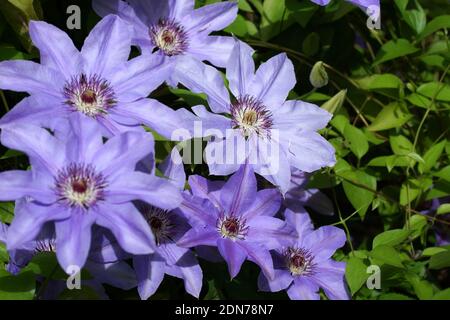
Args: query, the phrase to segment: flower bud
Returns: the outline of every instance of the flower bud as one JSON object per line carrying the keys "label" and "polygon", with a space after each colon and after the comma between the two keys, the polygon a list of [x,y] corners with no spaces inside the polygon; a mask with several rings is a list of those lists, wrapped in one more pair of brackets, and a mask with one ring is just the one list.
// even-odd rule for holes
{"label": "flower bud", "polygon": [[319,88],[323,87],[327,85],[329,80],[324,64],[321,60],[314,65],[310,74],[310,82],[315,88]]}
{"label": "flower bud", "polygon": [[322,105],[321,108],[322,108],[333,114],[334,113],[342,106],[346,98],[347,89],[344,89],[339,92],[329,100]]}

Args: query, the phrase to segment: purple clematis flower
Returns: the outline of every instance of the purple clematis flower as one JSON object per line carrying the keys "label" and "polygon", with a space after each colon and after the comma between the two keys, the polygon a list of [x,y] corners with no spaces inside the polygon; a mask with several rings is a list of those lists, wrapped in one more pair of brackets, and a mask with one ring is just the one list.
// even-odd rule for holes
{"label": "purple clematis flower", "polygon": [[178,242],[178,245],[186,247],[206,246],[217,247],[221,255],[227,263],[230,275],[233,279],[239,272],[243,263],[247,259],[257,264],[268,278],[272,278],[274,274],[272,261],[269,251],[293,240],[296,232],[283,221],[273,217],[277,212],[281,203],[280,193],[275,189],[268,189],[257,192],[256,178],[250,165],[243,165],[220,189],[216,189],[216,184],[198,176],[192,176],[188,179],[193,194],[184,194],[184,200],[179,208],[188,219],[192,227]]}
{"label": "purple clematis flower", "polygon": [[[184,280],[184,284],[187,292],[197,298],[199,297],[202,286],[202,280],[203,276],[202,271],[192,250],[178,246],[176,243],[180,238],[190,227],[183,215],[177,210],[171,211],[163,210],[159,208],[140,203],[138,207],[151,228],[156,241],[155,253],[147,255],[133,256],[133,264],[136,271],[138,282],[138,290],[139,294],[142,299],[147,299],[155,293],[164,278],[164,275],[167,274]],[[181,158],[177,150],[175,148],[171,154],[161,165],[159,169],[179,190],[183,190],[186,178]]]}
{"label": "purple clematis flower", "polygon": [[[85,267],[93,278],[88,280],[82,280],[82,285],[86,285],[95,289],[103,299],[107,297],[101,284],[107,284],[125,290],[129,290],[137,286],[134,270],[126,263],[122,259],[123,254],[113,236],[103,228],[95,228],[93,235],[91,249]],[[10,261],[6,267],[9,272],[15,275],[25,268],[35,255],[42,253],[47,253],[56,252],[56,245],[54,227],[47,225],[42,229],[37,238],[24,244],[23,246],[9,252]],[[65,280],[57,280],[55,279],[50,281],[38,298],[49,299],[56,299],[59,295],[65,289],[67,285]],[[8,226],[0,222],[0,243],[7,244]],[[28,200],[21,199],[16,202],[16,207],[25,206]],[[19,209],[18,212],[23,211]]]}
{"label": "purple clematis flower", "polygon": [[116,16],[108,15],[97,24],[85,41],[80,53],[67,34],[53,26],[41,21],[32,21],[29,26],[30,36],[35,46],[40,50],[41,64],[30,61],[15,60],[0,62],[0,88],[10,90],[30,93],[31,97],[25,99],[0,120],[0,126],[14,125],[21,122],[32,123],[56,130],[62,121],[75,112],[82,114],[87,118],[93,118],[103,127],[107,136],[130,130],[139,130],[141,124],[145,124],[166,137],[170,137],[173,130],[179,127],[182,120],[175,111],[155,100],[145,98],[160,85],[171,72],[172,65],[160,57],[155,55],[148,57],[138,57],[128,61],[130,55],[132,30],[126,23]]}
{"label": "purple clematis flower", "polygon": [[288,190],[291,177],[291,167],[307,172],[311,172],[326,166],[332,166],[335,162],[335,152],[333,147],[321,136],[316,131],[325,127],[331,118],[331,114],[315,105],[297,100],[286,101],[288,94],[296,83],[294,67],[285,54],[280,54],[263,63],[255,73],[255,65],[252,58],[253,50],[243,42],[237,40],[226,70],[230,89],[234,97],[231,99],[222,77],[216,69],[189,59],[177,70],[180,83],[196,93],[206,93],[212,114],[202,106],[193,107],[193,111],[201,120],[204,131],[202,135],[215,137],[213,141],[209,142],[205,150],[205,157],[212,175],[227,175],[233,173],[244,163],[248,161],[253,165],[255,171],[280,188],[284,195]]}
{"label": "purple clematis flower", "polygon": [[309,174],[303,172],[297,169],[292,168],[291,183],[288,191],[285,196],[282,207],[287,208],[296,213],[307,213],[305,207],[308,207],[323,215],[331,216],[334,215],[334,210],[333,205],[329,198],[318,189],[305,189],[309,179]]}
{"label": "purple clematis flower", "polygon": [[[365,11],[368,8],[372,6],[376,6],[376,7],[380,8],[380,0],[346,0],[349,2],[355,5],[356,5]],[[318,5],[325,6],[329,4],[331,0],[310,0]]]}
{"label": "purple clematis flower", "polygon": [[70,117],[71,133],[67,136],[56,136],[37,126],[19,126],[4,128],[1,134],[1,140],[4,145],[15,150],[20,150],[28,155],[32,169],[28,171],[7,171],[0,174],[0,201],[8,201],[28,197],[32,200],[20,207],[9,229],[7,243],[8,251],[17,249],[36,238],[45,223],[54,221],[58,261],[65,271],[69,265],[84,266],[91,244],[91,229],[93,225],[98,225],[110,230],[124,250],[133,254],[148,254],[154,252],[154,238],[145,220],[130,201],[140,200],[157,206],[164,209],[171,209],[179,205],[181,198],[179,190],[164,179],[135,171],[135,167],[138,161],[153,153],[154,144],[152,134],[129,132],[113,137],[104,144],[100,128],[94,120],[85,118],[77,112]]}
{"label": "purple clematis flower", "polygon": [[[450,245],[450,229],[449,225],[444,223],[439,223],[438,221],[433,224],[433,229],[435,233],[436,241],[437,246],[443,246]],[[450,203],[450,197],[444,197],[442,198],[433,199],[429,208],[425,210],[421,211],[421,213],[427,215],[431,216],[435,216],[438,208],[443,204]],[[446,222],[450,222],[450,214],[445,214],[443,215],[439,215],[437,218],[442,221]]]}
{"label": "purple clematis flower", "polygon": [[341,229],[331,226],[325,226],[313,231],[313,226],[308,214],[298,214],[286,209],[285,216],[287,222],[296,228],[298,237],[294,245],[286,244],[284,248],[272,251],[275,272],[273,279],[269,279],[261,272],[258,281],[258,286],[261,290],[274,292],[286,289],[289,296],[292,300],[320,300],[319,289],[323,289],[328,298],[335,300],[347,300],[349,297],[346,287],[344,278],[345,270],[345,263],[332,260],[331,257],[337,249],[341,247],[345,244],[346,238],[345,234]]}
{"label": "purple clematis flower", "polygon": [[[158,55],[166,57],[178,65],[184,61],[179,59],[183,55],[202,61],[206,60],[218,67],[224,67],[229,59],[234,43],[232,37],[220,36],[211,36],[210,33],[222,30],[233,22],[237,15],[238,7],[236,1],[224,1],[205,6],[194,10],[195,0],[130,0],[126,2],[119,0],[93,0],[93,9],[101,16],[112,13],[117,14],[131,25],[134,31],[132,43],[138,46],[144,56],[149,56],[156,50]],[[171,84],[176,84],[176,80],[171,80]]]}

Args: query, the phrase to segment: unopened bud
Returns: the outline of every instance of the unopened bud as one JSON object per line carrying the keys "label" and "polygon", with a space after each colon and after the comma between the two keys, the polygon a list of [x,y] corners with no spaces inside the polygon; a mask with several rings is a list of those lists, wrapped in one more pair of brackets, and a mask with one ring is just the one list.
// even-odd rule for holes
{"label": "unopened bud", "polygon": [[310,82],[315,88],[319,88],[323,87],[327,85],[329,80],[324,64],[321,60],[314,65],[310,74]]}
{"label": "unopened bud", "polygon": [[345,89],[339,92],[329,100],[322,105],[321,108],[322,108],[333,114],[334,113],[342,106],[346,98],[346,96],[347,90]]}

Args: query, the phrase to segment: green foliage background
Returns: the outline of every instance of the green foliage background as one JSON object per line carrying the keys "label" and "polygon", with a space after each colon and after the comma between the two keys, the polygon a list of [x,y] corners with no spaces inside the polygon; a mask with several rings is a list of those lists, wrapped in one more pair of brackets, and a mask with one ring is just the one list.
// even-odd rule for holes
{"label": "green foliage background", "polygon": [[[450,230],[450,204],[442,204],[435,216],[423,216],[420,211],[427,208],[430,200],[450,195],[450,89],[449,76],[450,46],[448,36],[450,25],[450,3],[446,0],[382,0],[381,30],[367,29],[367,16],[360,9],[343,1],[334,1],[327,7],[320,7],[307,0],[239,0],[239,17],[226,31],[245,41],[257,49],[256,61],[263,61],[280,52],[286,52],[295,64],[298,83],[289,97],[331,107],[325,103],[342,90],[347,90],[342,104],[334,112],[335,116],[323,133],[336,147],[338,161],[335,167],[315,174],[308,187],[318,187],[333,200],[336,213],[335,217],[312,216],[316,225],[334,224],[344,229],[348,237],[348,244],[334,258],[348,262],[346,277],[353,299],[450,299],[450,247],[437,247],[432,229],[437,223]],[[99,19],[92,10],[90,0],[78,1],[82,11],[82,30],[66,30],[67,7],[77,1],[37,0],[1,0],[0,5],[0,61],[11,59],[38,59],[38,53],[31,43],[27,33],[27,20],[42,19],[67,31],[79,48],[91,28]],[[0,268],[0,299],[37,299],[50,280],[64,278],[52,254],[40,254],[16,278]],[[238,277],[230,282],[224,266],[202,262],[205,278],[201,299],[234,298],[286,299],[285,293],[269,294],[258,293],[256,285],[257,268],[247,263]],[[194,95],[184,90],[161,87],[152,95],[174,108],[194,105],[204,101],[202,96]],[[0,170],[27,169],[27,158],[14,151],[1,148]],[[189,298],[184,292],[181,281],[167,278],[153,299]],[[316,61],[323,61],[329,77],[329,85],[315,90],[309,82],[309,74]],[[369,290],[365,284],[369,275],[365,269],[372,264],[381,266],[381,290]],[[2,115],[23,98],[22,94],[0,91],[0,104]],[[63,299],[96,298],[96,293],[87,287],[80,291],[63,293]],[[0,218],[3,222],[11,222],[14,207],[13,203],[1,203]],[[136,299],[138,293],[106,288],[111,298]],[[157,152],[159,160],[167,155],[173,143],[157,138]],[[187,171],[208,175],[206,166],[187,167]],[[8,263],[5,247],[0,246],[0,264]],[[198,0],[198,6],[218,1]],[[45,280],[36,284],[36,274]]]}

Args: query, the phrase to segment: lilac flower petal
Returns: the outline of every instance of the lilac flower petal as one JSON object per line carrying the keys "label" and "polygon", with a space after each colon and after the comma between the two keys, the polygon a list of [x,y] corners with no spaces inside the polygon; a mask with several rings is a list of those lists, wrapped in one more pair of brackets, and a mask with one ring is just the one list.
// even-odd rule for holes
{"label": "lilac flower petal", "polygon": [[230,214],[240,214],[245,212],[252,206],[257,190],[256,178],[252,168],[250,165],[245,164],[232,176],[231,176],[222,189],[220,199],[225,211]]}
{"label": "lilac flower petal", "polygon": [[69,36],[63,31],[43,21],[31,21],[29,24],[29,33],[34,45],[40,50],[40,60],[41,64],[59,71],[68,79],[77,74],[82,66],[82,59],[80,53],[73,43]]}
{"label": "lilac flower petal", "polygon": [[334,300],[346,300],[350,299],[350,298],[345,282],[345,262],[337,262],[332,260],[328,260],[327,262],[323,263],[317,268],[316,273],[312,277],[317,284],[322,288],[329,299]]}
{"label": "lilac flower petal", "polygon": [[173,265],[177,263],[189,250],[189,249],[177,246],[175,243],[164,243],[159,246],[158,247],[158,252],[165,260],[168,265]]}
{"label": "lilac flower petal", "polygon": [[187,52],[193,55],[199,60],[203,61],[205,60],[218,67],[225,68],[229,60],[235,41],[232,37],[224,36],[199,36],[191,38]]}
{"label": "lilac flower petal", "polygon": [[133,101],[140,98],[146,97],[154,90],[164,82],[167,77],[171,74],[173,66],[171,62],[165,59],[164,56],[156,54],[150,54],[152,55],[139,56],[127,62],[122,64],[115,68],[111,69],[109,77],[111,83],[118,97],[119,101],[124,102]]}
{"label": "lilac flower petal", "polygon": [[185,194],[182,194],[183,200],[179,208],[182,212],[191,222],[195,221],[196,223],[210,225],[214,225],[218,218],[219,214],[219,210],[209,200]]}
{"label": "lilac flower petal", "polygon": [[204,227],[203,229],[197,228],[193,228],[188,231],[177,241],[177,245],[186,248],[190,248],[203,245],[208,246],[216,246],[217,241],[220,237],[218,232],[216,229],[209,227]]}
{"label": "lilac flower petal", "polygon": [[97,281],[119,288],[123,290],[129,290],[137,286],[137,283],[135,271],[132,269],[128,263],[122,261],[114,263],[107,263],[105,264],[92,262],[88,260],[85,267],[89,272]]}
{"label": "lilac flower petal", "polygon": [[227,263],[229,273],[232,279],[236,277],[240,270],[243,263],[247,259],[247,254],[246,250],[232,240],[225,238],[220,238],[217,242],[218,249],[220,253]]}
{"label": "lilac flower petal", "polygon": [[[203,93],[207,95],[209,105],[212,111],[216,113],[225,113],[229,112],[230,101],[229,94],[225,86],[221,74],[215,68],[206,65],[201,62],[189,57],[184,57],[177,60],[175,75],[176,80],[178,81],[190,90],[196,93]],[[202,78],[202,82],[198,80]]]}
{"label": "lilac flower petal", "polygon": [[274,276],[273,280],[270,280],[265,277],[263,273],[260,273],[258,279],[258,289],[267,292],[277,292],[286,289],[293,282],[293,278],[289,271],[285,270],[275,269],[274,272]]}
{"label": "lilac flower petal", "polygon": [[135,269],[138,283],[138,291],[141,299],[145,300],[154,294],[160,285],[164,277],[165,271],[165,263],[163,259],[157,254],[147,255],[135,256],[133,261],[133,265]]}
{"label": "lilac flower petal", "polygon": [[301,170],[308,172],[313,172],[323,167],[332,166],[334,165],[336,161],[334,148],[330,143],[316,132],[302,131],[289,140],[289,151],[290,161],[293,166]]}
{"label": "lilac flower petal", "polygon": [[208,34],[214,31],[219,31],[223,29],[229,25],[233,22],[237,15],[238,7],[236,2],[232,1],[226,1],[204,6],[191,12],[187,19],[186,27],[188,31],[194,32],[203,32]]}
{"label": "lilac flower petal", "polygon": [[6,245],[7,234],[8,230],[8,225],[7,225],[2,222],[0,222],[0,241],[1,243]]}
{"label": "lilac flower petal", "polygon": [[0,127],[3,128],[9,126],[15,126],[16,124],[25,123],[32,125],[40,126],[52,129],[54,129],[55,118],[60,123],[64,123],[61,118],[63,118],[67,113],[66,109],[54,103],[54,98],[49,96],[37,95],[35,96],[30,96],[25,98],[20,102],[10,111],[3,116],[0,120]]}
{"label": "lilac flower petal", "polygon": [[130,172],[129,174],[121,176],[112,181],[108,188],[108,195],[111,203],[120,203],[118,204],[134,200],[141,200],[148,203],[165,210],[170,210],[178,207],[182,199],[181,198],[180,191],[172,184],[165,179],[138,172]]}
{"label": "lilac flower petal", "polygon": [[168,0],[169,16],[171,18],[180,20],[185,19],[188,14],[192,11],[193,11],[195,3],[195,0]]}
{"label": "lilac flower petal", "polygon": [[189,253],[183,257],[183,265],[181,266],[174,265],[170,266],[166,266],[166,273],[172,276],[184,279],[184,284],[186,291],[194,297],[199,298],[203,282],[203,275],[202,270],[193,254]]}
{"label": "lilac flower petal", "polygon": [[288,225],[282,220],[275,218],[267,216],[258,216],[248,220],[247,224],[249,227],[248,233],[246,237],[249,241],[255,242],[263,244],[269,250],[276,249],[294,242],[296,235],[297,235],[294,229]]}
{"label": "lilac flower petal", "polygon": [[319,5],[325,6],[325,5],[329,4],[330,0],[310,0],[313,2]]}
{"label": "lilac flower petal", "polygon": [[98,160],[95,157],[96,151],[103,146],[102,134],[98,123],[93,119],[84,115],[84,114],[78,112],[70,115],[70,124],[72,131],[70,132],[72,141],[70,147],[66,149],[67,154],[67,158],[76,163],[80,163],[85,162],[90,163],[94,163]]}
{"label": "lilac flower petal", "polygon": [[256,193],[256,198],[251,208],[249,208],[244,214],[245,219],[250,219],[256,216],[256,215],[273,216],[277,213],[280,208],[281,204],[281,196],[280,192],[276,189],[265,189],[260,191]]}
{"label": "lilac flower petal", "polygon": [[166,138],[171,139],[177,129],[183,126],[183,120],[178,116],[177,112],[157,101],[153,99],[141,99],[123,105],[117,106],[113,112],[117,117],[112,117],[117,121],[127,125],[126,122],[131,120],[135,124],[143,124],[149,127]]}
{"label": "lilac flower petal", "polygon": [[220,190],[223,186],[225,182],[223,181],[211,181],[199,175],[193,175],[189,177],[188,182],[191,189],[192,194],[197,197],[204,199],[209,199],[214,205],[216,207],[223,210],[220,200]]}
{"label": "lilac flower petal", "polygon": [[323,226],[313,232],[309,233],[304,239],[304,245],[309,248],[313,252],[315,261],[318,262],[323,261],[330,258],[334,253],[338,249],[344,246],[346,241],[346,236],[345,232],[341,229],[333,226]]}
{"label": "lilac flower petal", "polygon": [[294,283],[289,287],[287,291],[288,295],[291,300],[320,300],[320,296],[318,292],[319,291],[319,287],[315,282],[310,279],[306,277],[299,277],[295,279]]}
{"label": "lilac flower petal", "polygon": [[257,264],[261,269],[265,276],[269,279],[273,279],[274,277],[273,261],[271,256],[268,250],[262,244],[249,242],[250,241],[240,241],[239,243],[247,252],[249,260]]}
{"label": "lilac flower petal", "polygon": [[[70,217],[64,220],[55,221],[56,240],[57,256],[58,261],[61,266],[66,272],[70,272],[69,267],[72,266],[83,267],[87,259],[91,243],[91,229],[95,221],[95,215],[83,212],[80,210],[72,210]],[[64,211],[60,208],[57,209]]]}
{"label": "lilac flower petal", "polygon": [[12,149],[19,150],[27,154],[33,167],[41,168],[55,175],[63,163],[65,154],[65,146],[61,141],[57,139],[46,130],[36,126],[26,125],[16,125],[13,127],[9,127],[2,130],[1,135],[2,144]]}
{"label": "lilac flower petal", "polygon": [[264,102],[265,105],[272,110],[279,108],[285,101],[290,91],[294,88],[296,81],[294,67],[292,63],[288,58],[286,54],[282,53],[270,59],[266,62],[262,64],[256,72],[254,80],[249,89],[249,94]]}
{"label": "lilac flower petal", "polygon": [[154,148],[154,141],[152,135],[149,133],[143,134],[128,132],[121,135],[113,137],[107,141],[101,149],[100,148],[95,156],[97,167],[100,170],[107,176],[111,176],[117,175],[124,171],[133,171],[137,163],[146,156],[153,152]]}
{"label": "lilac flower petal", "polygon": [[206,135],[208,130],[215,130],[213,131],[219,130],[224,137],[226,130],[232,128],[231,120],[223,115],[208,112],[204,106],[195,106],[191,108],[195,115],[199,117],[196,121],[201,121],[202,131],[203,129],[202,136]]}
{"label": "lilac flower petal", "polygon": [[112,15],[108,15],[97,24],[86,39],[82,48],[81,53],[85,61],[86,67],[90,74],[97,74],[102,75],[104,71],[113,68],[118,65],[127,61],[131,50],[131,33],[130,26],[123,21],[119,17]]}
{"label": "lilac flower petal", "polygon": [[127,2],[129,2],[133,8],[136,15],[145,25],[149,26],[158,22],[161,17],[169,17],[170,14],[169,1],[151,0],[132,0]]}
{"label": "lilac flower petal", "polygon": [[334,215],[334,208],[333,204],[329,198],[323,193],[317,189],[308,189],[310,190],[305,190],[305,192],[307,199],[305,203],[305,206],[309,207],[321,214],[323,215],[332,216]]}
{"label": "lilac flower petal", "polygon": [[36,181],[33,179],[33,175],[31,171],[24,171],[16,170],[14,171],[7,171],[0,173],[0,201],[10,201],[19,199],[28,196],[35,200],[48,204],[56,201],[56,197],[54,193],[50,191],[42,181]]}
{"label": "lilac flower petal", "polygon": [[0,62],[0,89],[9,90],[20,92],[26,92],[30,94],[35,94],[48,95],[55,98],[63,100],[60,87],[56,86],[65,82],[65,80],[61,74],[55,70],[46,67],[31,61],[16,60]]}
{"label": "lilac flower petal", "polygon": [[156,246],[154,237],[145,219],[135,207],[130,203],[117,205],[98,204],[98,208],[94,209],[96,213],[97,217],[96,223],[101,226],[109,230],[113,233],[119,244],[124,250],[132,254],[139,255],[149,254],[154,252]]}
{"label": "lilac flower petal", "polygon": [[243,96],[248,93],[250,84],[253,82],[255,71],[255,64],[252,57],[254,50],[249,46],[245,43],[241,41],[235,40],[234,47],[227,65],[226,74],[231,92],[237,97]]}
{"label": "lilac flower petal", "polygon": [[305,246],[303,239],[305,239],[308,234],[314,231],[314,227],[308,213],[296,213],[290,210],[291,209],[287,209],[284,213],[285,218],[287,223],[294,227],[297,232],[299,237],[298,242],[300,247]]}
{"label": "lilac flower petal", "polygon": [[18,249],[22,247],[32,240],[34,240],[41,230],[43,226],[47,221],[51,221],[65,219],[69,218],[70,212],[63,210],[58,206],[45,206],[36,204],[32,202],[30,202],[23,205],[17,205],[15,212],[15,216],[8,230],[7,245],[8,251]]}
{"label": "lilac flower petal", "polygon": [[325,110],[315,105],[298,100],[290,100],[292,101],[287,101],[279,108],[273,109],[274,127],[284,131],[295,131],[299,129],[306,130],[316,131],[326,127],[326,126],[332,117],[332,115]]}
{"label": "lilac flower petal", "polygon": [[186,175],[184,169],[183,161],[176,147],[175,146],[172,150],[170,155],[159,165],[159,169],[169,181],[173,183],[178,189],[183,190],[186,182]]}

